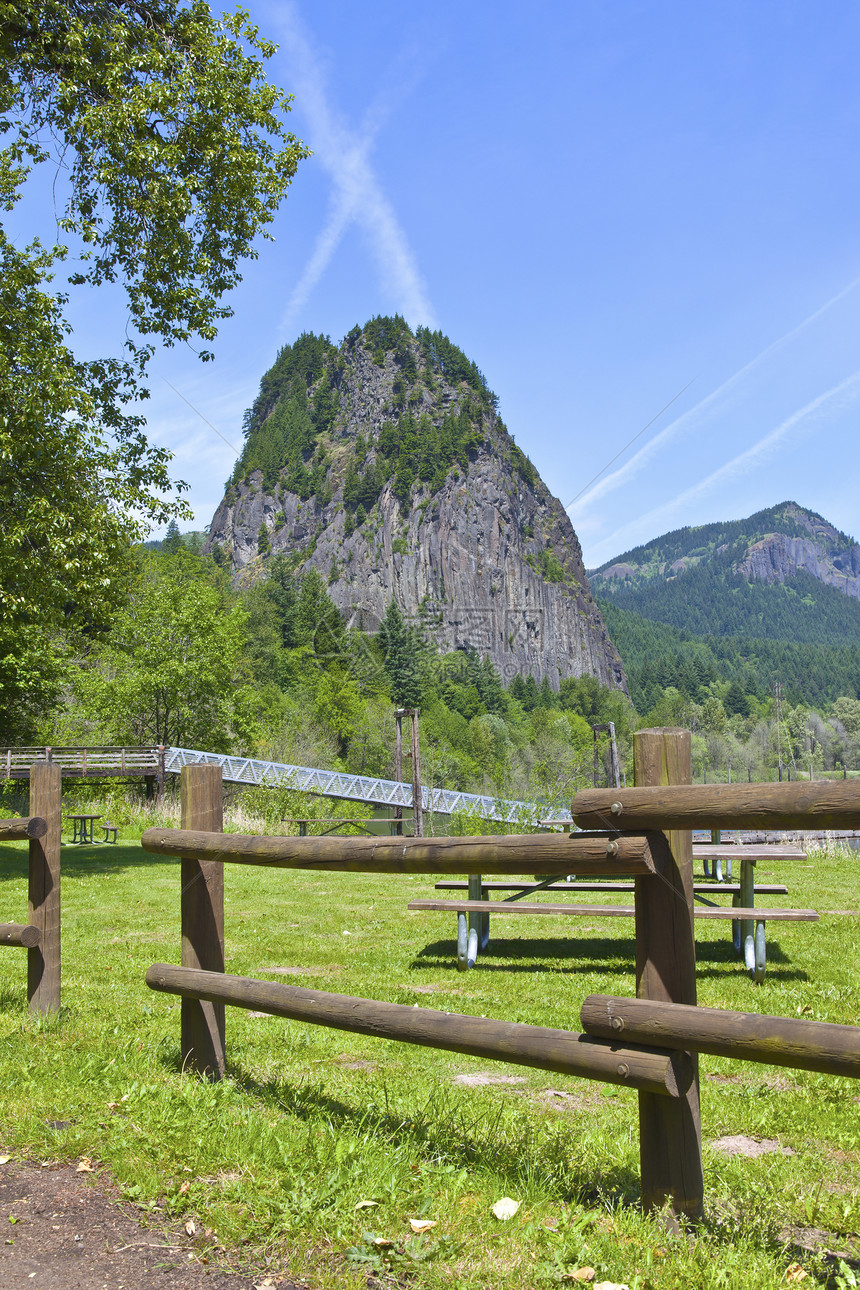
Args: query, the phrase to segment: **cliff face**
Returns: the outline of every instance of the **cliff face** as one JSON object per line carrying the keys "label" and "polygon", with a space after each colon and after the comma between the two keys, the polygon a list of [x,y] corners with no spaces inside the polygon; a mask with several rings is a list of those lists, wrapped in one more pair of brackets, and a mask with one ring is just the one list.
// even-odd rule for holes
{"label": "cliff face", "polygon": [[792,505],[787,509],[800,528],[808,530],[808,536],[792,536],[782,533],[768,534],[750,546],[745,557],[738,565],[739,572],[750,581],[771,582],[784,582],[795,575],[798,570],[803,570],[819,581],[836,588],[852,598],[860,599],[860,545],[850,542],[831,525],[818,516]]}
{"label": "cliff face", "polygon": [[442,651],[470,647],[490,657],[504,679],[528,673],[557,687],[562,678],[590,674],[603,684],[626,689],[622,665],[591,594],[578,541],[566,513],[513,442],[495,411],[495,401],[477,369],[441,335],[420,330],[415,337],[400,319],[376,320],[313,363],[293,363],[294,350],[284,352],[265,380],[249,421],[248,444],[209,529],[208,550],[220,549],[239,577],[265,576],[266,559],[285,552],[298,572],[318,568],[331,596],[351,624],[373,631],[393,598],[405,615],[419,620]]}

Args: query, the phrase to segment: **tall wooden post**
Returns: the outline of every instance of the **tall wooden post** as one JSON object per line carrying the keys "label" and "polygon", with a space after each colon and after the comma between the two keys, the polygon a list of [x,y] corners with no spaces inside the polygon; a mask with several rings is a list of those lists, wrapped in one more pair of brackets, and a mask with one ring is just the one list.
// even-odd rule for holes
{"label": "tall wooden post", "polygon": [[412,755],[414,833],[416,837],[424,837],[423,822],[423,798],[421,782],[419,738],[418,718],[419,714],[418,709],[410,709],[411,723]]}
{"label": "tall wooden post", "polygon": [[615,728],[614,722],[609,722],[607,727],[609,735],[612,779],[612,786],[621,788],[621,780]]}
{"label": "tall wooden post", "polygon": [[[403,710],[397,709],[395,713],[395,779],[398,783],[402,783],[402,724]],[[404,814],[400,805],[394,807],[394,818],[396,822],[394,828],[395,835],[401,836],[403,832],[402,818]]]}
{"label": "tall wooden post", "polygon": [[46,836],[29,842],[29,923],[38,928],[41,934],[41,945],[28,949],[28,998],[30,1011],[48,1013],[59,1011],[61,986],[61,910],[60,887],[61,845],[61,771],[60,765],[37,763],[30,768],[29,815],[44,817],[48,826]]}
{"label": "tall wooden post", "polygon": [[[635,879],[636,971],[638,998],[688,1004],[696,1004],[695,948],[693,911],[692,834],[688,831],[672,831],[665,834],[669,853],[666,866],[659,875]],[[645,1210],[669,1210],[671,1225],[677,1230],[679,1219],[699,1220],[703,1211],[703,1180],[697,1056],[690,1054],[690,1084],[684,1096],[676,1099],[639,1092],[640,1154],[642,1197]],[[638,731],[634,736],[635,783],[637,787],[692,783],[691,736],[687,730],[669,728]]]}
{"label": "tall wooden post", "polygon": [[[183,859],[181,863],[181,966],[224,973],[225,965],[224,936],[224,894],[223,863]],[[181,1002],[181,1056],[183,1069],[192,1070],[215,1081],[223,1076],[225,1067],[225,1004],[183,998]],[[223,831],[222,774],[220,766],[200,764],[183,767],[181,773],[181,828],[219,833]]]}

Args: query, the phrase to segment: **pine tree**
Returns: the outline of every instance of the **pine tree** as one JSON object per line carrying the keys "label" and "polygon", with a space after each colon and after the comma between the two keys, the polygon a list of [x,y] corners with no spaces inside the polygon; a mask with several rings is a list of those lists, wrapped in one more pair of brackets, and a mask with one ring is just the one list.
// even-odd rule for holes
{"label": "pine tree", "polygon": [[182,542],[177,523],[175,519],[171,519],[167,529],[165,537],[162,542],[162,553],[169,555],[176,555],[182,548]]}
{"label": "pine tree", "polygon": [[421,697],[420,654],[420,641],[416,632],[408,628],[396,603],[392,599],[379,630],[379,638],[383,653],[385,669],[394,703],[403,707],[418,707]]}

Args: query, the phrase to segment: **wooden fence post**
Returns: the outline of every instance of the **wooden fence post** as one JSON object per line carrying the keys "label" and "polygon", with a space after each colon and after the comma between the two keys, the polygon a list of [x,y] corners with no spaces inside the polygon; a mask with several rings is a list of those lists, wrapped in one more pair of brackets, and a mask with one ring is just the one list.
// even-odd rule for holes
{"label": "wooden fence post", "polygon": [[30,1011],[42,1013],[58,1012],[60,1007],[61,977],[61,910],[60,887],[61,849],[61,769],[59,765],[39,762],[30,768],[29,814],[44,818],[49,826],[44,837],[31,839],[29,845],[29,924],[38,928],[41,934],[40,944],[28,950],[28,999]]}
{"label": "wooden fence post", "polygon": [[[224,892],[223,863],[183,859],[181,863],[181,921],[182,933],[181,966],[224,973],[225,964],[224,937]],[[181,1057],[183,1069],[192,1070],[213,1080],[222,1078],[225,1067],[225,1004],[183,998],[181,1002]],[[181,828],[219,833],[223,831],[222,776],[221,766],[201,764],[182,767],[181,775]]]}
{"label": "wooden fence post", "polygon": [[[692,876],[692,833],[678,830],[666,833],[669,855],[667,867],[654,877],[635,878],[635,909],[637,997],[657,1001],[696,1004],[696,987]],[[671,1225],[677,1229],[680,1217],[696,1222],[703,1213],[703,1180],[698,1069],[698,1056],[690,1055],[690,1084],[684,1096],[677,1099],[663,1098],[650,1093],[639,1092],[640,1158],[642,1198],[645,1210],[669,1209]],[[638,731],[634,736],[635,786],[639,787],[692,783],[691,736],[687,730],[668,728]]]}

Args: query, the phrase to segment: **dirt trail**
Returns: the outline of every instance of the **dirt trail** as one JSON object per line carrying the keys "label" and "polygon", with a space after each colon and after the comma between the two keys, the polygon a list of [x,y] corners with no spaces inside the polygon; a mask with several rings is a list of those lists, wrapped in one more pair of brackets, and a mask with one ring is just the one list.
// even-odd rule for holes
{"label": "dirt trail", "polygon": [[75,1165],[47,1165],[10,1161],[0,1165],[0,1286],[4,1290],[109,1290],[236,1290],[301,1290],[295,1283],[281,1277],[276,1270],[262,1270],[250,1275],[222,1267],[211,1235],[200,1232],[189,1235],[181,1225],[175,1230],[144,1226],[111,1192],[106,1179],[77,1171]]}

